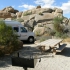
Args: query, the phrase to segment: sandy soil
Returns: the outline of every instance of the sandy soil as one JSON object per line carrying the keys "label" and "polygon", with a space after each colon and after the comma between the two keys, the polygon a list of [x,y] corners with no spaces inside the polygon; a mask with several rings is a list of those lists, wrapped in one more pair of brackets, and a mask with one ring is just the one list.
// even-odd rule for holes
{"label": "sandy soil", "polygon": [[[44,52],[46,53],[41,54],[41,51],[37,48],[35,44],[24,44],[23,49],[19,50],[20,54],[20,56],[30,57],[30,55],[37,55],[39,59],[41,56],[41,61],[40,63],[38,58],[37,61],[35,68],[28,68],[28,70],[70,70],[70,45],[68,42],[67,45],[65,49],[60,53],[58,53],[53,57],[52,58],[52,53]],[[0,57],[0,70],[24,70],[23,67],[12,66],[11,59],[12,55],[8,55],[10,56]]]}

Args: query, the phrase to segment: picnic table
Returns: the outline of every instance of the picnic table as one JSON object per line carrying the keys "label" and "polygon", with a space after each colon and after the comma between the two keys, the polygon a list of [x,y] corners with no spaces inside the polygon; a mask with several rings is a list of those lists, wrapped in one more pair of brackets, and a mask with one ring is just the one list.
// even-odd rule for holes
{"label": "picnic table", "polygon": [[52,52],[56,54],[56,52],[60,52],[65,48],[66,44],[61,44],[63,45],[59,44],[64,40],[62,39],[47,39],[49,40],[44,40],[46,41],[41,42],[38,44],[37,45],[40,49],[44,51],[48,49],[52,50]]}

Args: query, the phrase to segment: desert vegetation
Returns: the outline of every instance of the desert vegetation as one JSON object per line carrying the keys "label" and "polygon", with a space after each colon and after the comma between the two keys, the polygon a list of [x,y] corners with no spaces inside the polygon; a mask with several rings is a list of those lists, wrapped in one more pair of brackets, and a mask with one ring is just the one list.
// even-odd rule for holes
{"label": "desert vegetation", "polygon": [[[36,7],[36,8],[22,12],[20,12],[11,7],[7,7],[2,10],[1,9],[0,16],[1,20],[3,20],[7,18],[11,18],[11,19],[16,21],[23,22],[24,26],[25,27],[30,31],[34,31],[34,30],[36,31],[33,33],[35,33],[37,40],[38,40],[42,41],[47,39],[52,38],[52,36],[56,37],[57,38],[67,38],[70,33],[67,35],[68,30],[66,29],[65,31],[65,27],[66,26],[69,25],[70,27],[70,21],[69,23],[70,19],[67,18],[63,16],[63,10],[58,8],[54,9],[56,8],[53,9],[49,8],[41,8],[40,4],[39,6]],[[9,51],[10,52],[16,50],[19,46],[20,44],[21,46],[20,41],[18,41],[17,35],[13,34],[12,28],[8,26],[7,27],[3,21],[0,21],[0,48],[1,48],[0,52],[6,53],[5,50]],[[11,50],[11,51],[8,49],[5,48],[10,48]],[[51,27],[49,26],[51,23],[52,25]],[[66,25],[64,26],[63,24],[64,24]],[[36,28],[38,29],[36,30],[35,30]],[[3,49],[4,51],[1,50]],[[53,30],[52,28],[53,26]],[[46,29],[43,29],[44,28]]]}
{"label": "desert vegetation", "polygon": [[30,12],[27,11],[23,13],[23,16],[31,15],[32,14],[31,10]]}
{"label": "desert vegetation", "polygon": [[[65,26],[63,24],[63,18],[59,17],[55,17],[53,20],[53,31],[51,28],[45,27],[47,28],[47,32],[46,30],[43,35],[39,34],[41,33],[41,30],[38,29],[35,34],[36,34],[37,39],[41,40],[39,41],[44,41],[45,40],[53,37],[57,38],[61,38],[65,39],[69,36],[67,34],[68,30],[65,30]],[[39,38],[38,39],[38,37],[39,37]]]}
{"label": "desert vegetation", "polygon": [[55,34],[54,34],[56,37],[65,38],[67,37],[67,35],[65,31],[64,32],[65,28],[62,23],[63,19],[64,18],[56,17],[55,17],[53,21],[54,25],[53,23],[54,27],[54,30]]}
{"label": "desert vegetation", "polygon": [[21,41],[18,40],[17,34],[14,34],[13,29],[12,31],[12,27],[6,25],[4,21],[1,20],[0,23],[0,55],[8,54],[12,53],[12,52],[17,50],[23,46],[21,45],[23,45]]}

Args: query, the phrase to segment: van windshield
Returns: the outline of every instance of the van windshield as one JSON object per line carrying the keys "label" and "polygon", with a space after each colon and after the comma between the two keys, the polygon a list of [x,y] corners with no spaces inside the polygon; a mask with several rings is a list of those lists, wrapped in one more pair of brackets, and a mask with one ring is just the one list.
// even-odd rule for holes
{"label": "van windshield", "polygon": [[26,28],[22,27],[20,27],[21,32],[27,32]]}

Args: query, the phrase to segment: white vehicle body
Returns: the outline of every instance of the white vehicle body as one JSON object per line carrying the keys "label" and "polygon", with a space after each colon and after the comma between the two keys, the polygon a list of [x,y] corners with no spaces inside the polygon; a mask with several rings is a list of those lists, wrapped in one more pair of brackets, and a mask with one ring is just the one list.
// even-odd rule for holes
{"label": "white vehicle body", "polygon": [[27,31],[26,29],[20,22],[11,20],[4,20],[6,25],[10,26],[14,29],[12,30],[15,30],[18,35],[19,40],[29,40],[29,42],[34,42],[34,33],[32,32]]}

